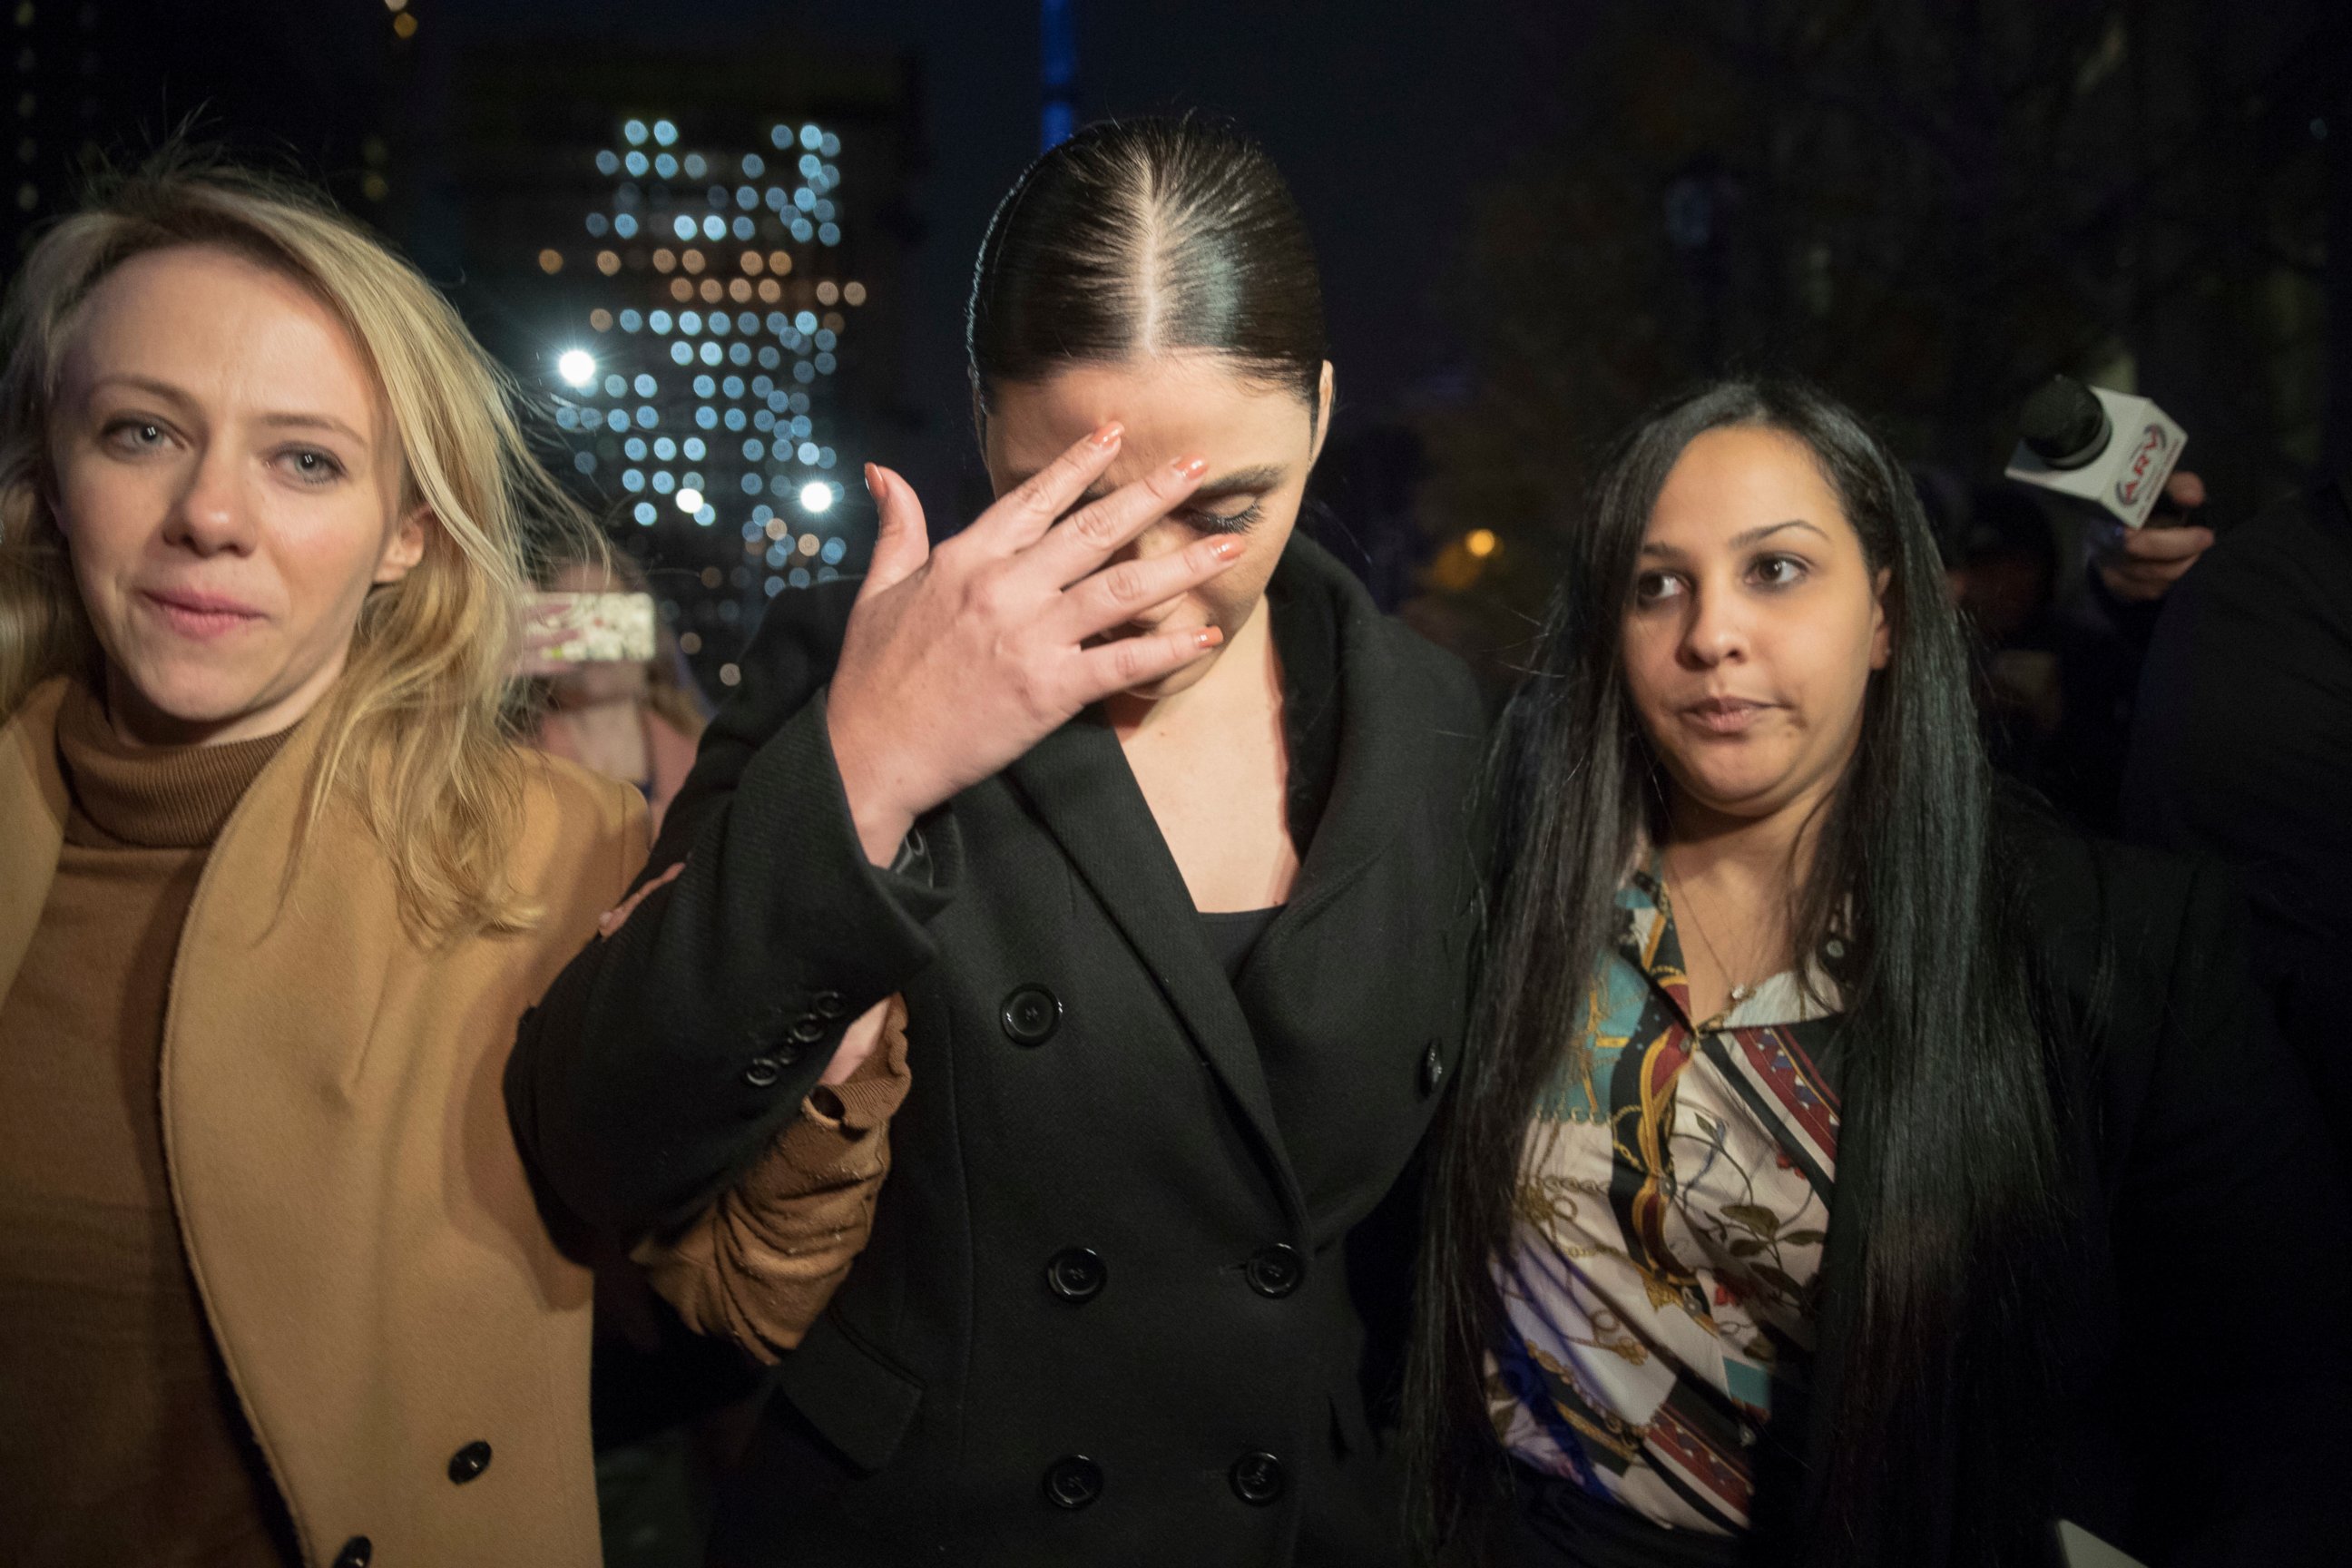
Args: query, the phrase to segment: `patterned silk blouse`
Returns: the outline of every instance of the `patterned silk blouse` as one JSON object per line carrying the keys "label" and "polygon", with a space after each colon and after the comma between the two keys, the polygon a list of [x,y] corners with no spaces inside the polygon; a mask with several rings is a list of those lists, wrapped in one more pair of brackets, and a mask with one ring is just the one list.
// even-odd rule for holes
{"label": "patterned silk blouse", "polygon": [[1823,1055],[1835,1026],[1835,987],[1817,969],[1812,999],[1793,971],[1774,977],[1717,1019],[1691,1020],[1682,951],[1654,857],[1620,891],[1618,940],[1591,997],[1589,1050],[1563,1067],[1540,1102],[1525,1146],[1512,1250],[1495,1263],[1508,1326],[1490,1362],[1489,1396],[1499,1436],[1515,1458],[1670,1528],[1735,1536],[1748,1525],[1752,1450],[1780,1392],[1802,1382],[1813,1345],[1813,1284],[1820,1268],[1837,1147],[1838,1103]]}

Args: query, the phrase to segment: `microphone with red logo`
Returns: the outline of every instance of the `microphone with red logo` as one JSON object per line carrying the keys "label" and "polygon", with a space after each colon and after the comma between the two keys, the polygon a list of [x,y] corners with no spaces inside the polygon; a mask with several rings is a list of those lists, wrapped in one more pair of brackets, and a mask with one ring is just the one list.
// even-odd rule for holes
{"label": "microphone with red logo", "polygon": [[[2011,479],[2089,501],[2129,529],[2146,527],[2185,446],[2186,433],[2148,399],[2095,387],[2063,374],[2053,376],[2031,395],[2021,413],[2021,440],[2005,474]],[[2168,513],[2158,525],[2175,520]]]}

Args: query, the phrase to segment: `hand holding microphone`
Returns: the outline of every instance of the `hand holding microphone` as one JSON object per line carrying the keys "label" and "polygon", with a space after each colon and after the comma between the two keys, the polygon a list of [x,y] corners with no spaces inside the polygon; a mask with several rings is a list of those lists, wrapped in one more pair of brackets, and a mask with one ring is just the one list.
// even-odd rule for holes
{"label": "hand holding microphone", "polygon": [[2103,584],[2120,600],[2143,602],[2159,599],[2214,542],[2210,529],[2186,525],[2187,515],[2205,500],[2202,483],[2194,474],[2175,471],[2186,442],[2186,432],[2148,399],[2088,385],[2067,375],[2053,375],[2029,398],[2021,413],[2021,441],[2005,472],[2008,477],[2097,508],[2106,523],[2093,557]]}
{"label": "hand holding microphone", "polygon": [[2178,469],[2168,478],[2152,525],[2134,530],[2111,524],[2094,546],[2094,564],[2105,588],[2120,601],[2147,602],[2161,598],[2196,563],[2216,540],[2212,531],[2189,521],[2206,498],[2202,481],[2195,473]]}

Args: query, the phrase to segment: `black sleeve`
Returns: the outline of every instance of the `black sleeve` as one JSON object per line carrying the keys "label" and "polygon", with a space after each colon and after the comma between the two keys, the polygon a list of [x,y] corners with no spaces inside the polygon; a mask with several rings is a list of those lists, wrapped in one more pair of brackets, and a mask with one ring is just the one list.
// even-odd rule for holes
{"label": "black sleeve", "polygon": [[[2170,952],[2123,952],[2117,979],[2163,997],[2146,1065],[2116,1197],[2116,1244],[2126,1377],[2137,1391],[2138,1429],[2148,1438],[2138,1550],[2164,1568],[2245,1568],[2330,1562],[2343,1529],[2334,1489],[2352,1452],[2343,1411],[2352,1401],[2352,1360],[2340,1327],[2340,1304],[2352,1282],[2352,1234],[2342,1175],[2315,1117],[2307,1084],[2270,1026],[2266,1002],[2249,980],[2242,903],[2226,875],[2210,865],[2195,873]],[[2148,1043],[2115,1043],[2118,1057],[2148,1049]]]}
{"label": "black sleeve", "polygon": [[524,1020],[504,1079],[509,1117],[525,1159],[571,1217],[629,1239],[690,1215],[752,1161],[819,1078],[849,1022],[926,967],[934,952],[926,926],[951,896],[960,856],[951,818],[944,809],[924,818],[892,870],[874,868],[862,849],[830,749],[824,700],[855,586],[841,583],[781,595],[740,661],[740,687],[713,721],[638,885],[644,899],[615,932],[590,942]]}
{"label": "black sleeve", "polygon": [[2252,962],[2274,1001],[2286,1040],[2313,1080],[2340,1156],[2352,1160],[2352,1055],[2340,1049],[2336,999],[2352,967],[2352,928],[2344,891],[2352,879],[2352,813],[2345,805],[2352,753],[2352,520],[2336,493],[2326,490],[2288,503],[2224,537],[2168,596],[2143,678],[2124,782],[2124,821],[2128,837],[2164,847],[2214,857],[2233,866],[2247,881],[2258,940]]}

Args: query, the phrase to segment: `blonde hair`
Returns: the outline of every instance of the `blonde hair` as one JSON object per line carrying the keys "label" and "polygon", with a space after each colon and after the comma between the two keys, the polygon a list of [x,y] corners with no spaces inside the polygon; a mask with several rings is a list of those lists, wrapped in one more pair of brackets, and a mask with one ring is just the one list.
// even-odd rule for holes
{"label": "blonde hair", "polygon": [[0,325],[8,357],[0,377],[0,720],[47,678],[96,671],[99,651],[50,501],[48,426],[62,366],[82,304],[111,269],[140,254],[190,245],[227,248],[301,282],[342,321],[374,374],[404,462],[402,510],[424,506],[432,515],[422,561],[399,582],[372,589],[359,615],[344,672],[309,720],[321,731],[297,826],[298,846],[338,797],[360,814],[394,873],[403,914],[423,932],[443,938],[524,928],[535,916],[507,882],[506,864],[520,826],[524,756],[512,743],[508,707],[521,595],[544,552],[603,560],[604,537],[532,454],[520,420],[520,393],[429,280],[322,198],[287,182],[174,150],[161,155],[47,231],[25,259]]}

